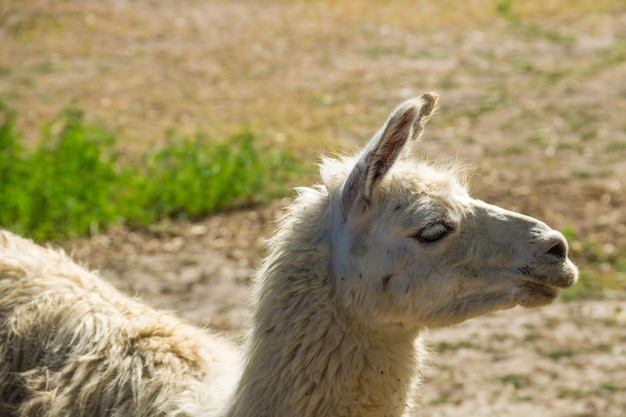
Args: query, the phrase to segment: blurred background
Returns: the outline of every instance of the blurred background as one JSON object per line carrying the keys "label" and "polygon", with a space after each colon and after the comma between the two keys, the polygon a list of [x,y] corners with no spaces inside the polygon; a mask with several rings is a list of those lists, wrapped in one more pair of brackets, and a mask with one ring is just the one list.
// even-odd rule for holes
{"label": "blurred background", "polygon": [[[582,319],[571,333],[590,326],[607,334],[584,348],[604,355],[607,377],[591,387],[574,384],[545,396],[563,401],[547,415],[618,416],[626,407],[624,312],[626,285],[626,3],[622,0],[542,0],[403,1],[167,0],[0,0],[0,225],[42,241],[54,239],[122,287],[143,294],[169,307],[195,285],[224,286],[229,302],[209,311],[188,300],[181,313],[196,321],[235,331],[244,327],[247,318],[237,291],[247,290],[251,270],[263,253],[261,238],[269,236],[293,186],[315,183],[318,155],[353,151],[368,140],[396,104],[409,97],[433,90],[440,92],[440,112],[429,124],[420,149],[429,157],[458,157],[473,167],[472,192],[477,198],[542,219],[568,236],[572,258],[581,268],[581,283],[564,294],[566,312]],[[532,407],[538,384],[569,380],[556,368],[538,377],[512,371],[492,377],[511,409],[498,408],[478,393],[473,398],[457,373],[440,383],[461,394],[426,393],[433,415],[444,415],[470,397],[487,408],[465,408],[466,415],[514,415],[538,411]],[[535,349],[537,356],[552,362],[577,360],[577,351],[564,346],[549,352]],[[475,345],[441,341],[437,349],[445,359]],[[552,320],[538,315],[536,327],[551,333]],[[534,333],[517,338],[521,345],[533,340]],[[153,271],[156,259],[169,275]],[[484,360],[498,362],[496,353]],[[467,342],[479,337],[470,331]],[[192,267],[188,275],[178,273]]]}

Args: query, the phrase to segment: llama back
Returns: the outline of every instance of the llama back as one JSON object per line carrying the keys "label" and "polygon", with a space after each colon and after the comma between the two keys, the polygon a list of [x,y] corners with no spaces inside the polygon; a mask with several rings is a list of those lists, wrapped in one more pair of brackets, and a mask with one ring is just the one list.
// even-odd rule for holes
{"label": "llama back", "polygon": [[62,252],[42,247],[5,231],[0,231],[0,415],[5,416],[143,416],[209,416],[216,413],[239,373],[231,367],[239,362],[234,349],[224,339],[206,333],[164,312],[160,312],[124,295],[92,273],[76,264]]}

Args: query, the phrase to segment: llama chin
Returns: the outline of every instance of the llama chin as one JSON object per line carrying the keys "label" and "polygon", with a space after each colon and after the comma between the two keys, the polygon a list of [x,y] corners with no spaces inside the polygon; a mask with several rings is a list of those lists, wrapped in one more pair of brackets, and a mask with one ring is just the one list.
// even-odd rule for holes
{"label": "llama chin", "polygon": [[473,199],[468,193],[463,169],[416,160],[406,145],[417,141],[437,105],[438,95],[429,92],[399,105],[358,156],[323,161],[320,186],[301,189],[269,244],[268,254],[256,275],[253,325],[242,352],[222,336],[198,328],[125,295],[73,261],[61,251],[43,247],[5,231],[0,231],[0,416],[108,416],[113,417],[182,416],[222,417],[284,416],[401,416],[410,414],[422,353],[419,342],[422,329],[451,325],[476,316],[517,305],[540,306],[554,301],[560,290],[574,285],[578,272],[568,257],[568,245],[563,235],[538,220]]}

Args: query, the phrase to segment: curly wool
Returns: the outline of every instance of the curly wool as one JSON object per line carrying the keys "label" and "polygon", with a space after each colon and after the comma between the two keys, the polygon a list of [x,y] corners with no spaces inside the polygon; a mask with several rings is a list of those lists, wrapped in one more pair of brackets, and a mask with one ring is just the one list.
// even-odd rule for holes
{"label": "curly wool", "polygon": [[[214,415],[236,381],[239,373],[234,367],[240,362],[235,350],[224,338],[204,332],[165,312],[155,310],[122,294],[92,273],[77,265],[62,252],[42,247],[5,231],[0,231],[0,415],[21,417],[34,416],[181,416]],[[215,409],[206,407],[215,403]]]}

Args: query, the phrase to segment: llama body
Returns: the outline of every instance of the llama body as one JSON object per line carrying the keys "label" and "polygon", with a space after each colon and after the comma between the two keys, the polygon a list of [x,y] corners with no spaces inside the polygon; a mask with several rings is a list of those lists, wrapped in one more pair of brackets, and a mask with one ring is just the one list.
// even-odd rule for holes
{"label": "llama body", "polygon": [[0,232],[0,393],[0,416],[108,416],[117,417],[140,416],[213,416],[231,391],[237,379],[240,361],[235,348],[222,338],[212,336],[164,312],[157,311],[124,295],[95,275],[74,264],[65,254],[38,246],[29,241],[5,232]]}
{"label": "llama body", "polygon": [[416,162],[404,148],[417,137],[436,106],[436,95],[427,94],[400,105],[358,157],[323,162],[321,186],[302,189],[270,244],[268,255],[256,276],[254,323],[241,358],[227,341],[123,295],[57,251],[43,248],[4,231],[0,235],[0,416],[222,416],[226,417],[279,416],[397,416],[410,415],[420,356],[419,332],[423,329],[450,325],[485,313],[518,305],[533,307],[552,303],[560,289],[574,285],[578,271],[567,258],[567,245],[562,235],[539,221],[470,198],[459,169]]}

